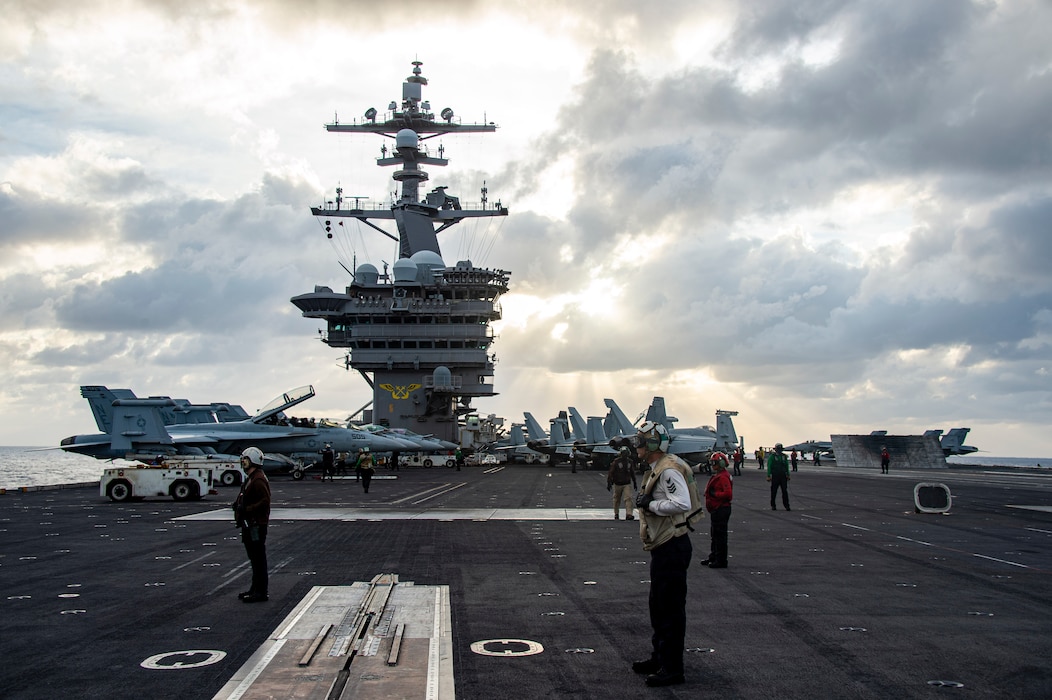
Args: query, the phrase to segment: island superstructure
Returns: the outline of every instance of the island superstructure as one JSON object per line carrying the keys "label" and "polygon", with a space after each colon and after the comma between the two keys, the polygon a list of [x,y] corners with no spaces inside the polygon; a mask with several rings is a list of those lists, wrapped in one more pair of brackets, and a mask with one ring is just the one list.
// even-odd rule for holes
{"label": "island superstructure", "polygon": [[[364,262],[353,270],[351,283],[341,292],[320,284],[312,292],[291,298],[304,316],[326,322],[320,339],[332,348],[346,349],[345,367],[359,371],[373,390],[373,422],[410,430],[457,442],[459,416],[473,411],[472,398],[495,396],[492,322],[501,318],[499,297],[508,290],[510,271],[476,267],[469,259],[447,266],[442,256],[437,234],[468,218],[508,216],[502,203],[490,204],[484,183],[479,206],[467,205],[438,185],[421,197],[420,193],[429,176],[422,166],[447,166],[444,145],[437,148],[437,157],[421,146],[422,141],[446,134],[494,132],[494,123],[461,123],[450,108],[442,109],[437,119],[421,92],[428,80],[421,73],[421,61],[414,61],[412,74],[403,82],[401,103],[392,101],[382,118],[374,107],[365,111],[363,120],[348,124],[335,122],[324,125],[328,132],[377,134],[394,140],[393,149],[384,144],[376,165],[397,167],[392,179],[401,185],[400,195],[390,203],[376,204],[356,198],[350,207],[338,187],[335,199],[311,210],[332,238],[336,219],[355,219],[398,242],[398,260],[382,274],[372,263]],[[374,222],[394,220],[398,236]]]}

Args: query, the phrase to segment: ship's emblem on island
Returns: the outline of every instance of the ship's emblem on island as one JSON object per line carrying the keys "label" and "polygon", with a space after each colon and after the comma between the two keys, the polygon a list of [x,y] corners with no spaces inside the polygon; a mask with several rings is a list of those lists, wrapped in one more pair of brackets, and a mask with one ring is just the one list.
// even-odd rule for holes
{"label": "ship's emblem on island", "polygon": [[[398,243],[397,261],[381,275],[373,263],[340,262],[351,275],[350,283],[342,291],[318,284],[312,292],[291,298],[305,317],[319,319],[327,325],[320,339],[331,347],[346,349],[345,367],[358,371],[373,389],[373,422],[430,434],[441,439],[457,441],[459,417],[474,412],[471,399],[496,395],[492,382],[496,358],[491,347],[495,339],[491,323],[501,318],[499,297],[508,290],[510,271],[476,267],[470,259],[447,264],[441,253],[437,235],[464,220],[508,216],[508,210],[500,202],[490,203],[485,182],[480,183],[480,203],[465,202],[440,185],[421,195],[421,188],[430,178],[423,166],[447,166],[445,143],[433,150],[421,144],[429,139],[449,134],[494,132],[497,127],[491,122],[463,123],[448,106],[435,115],[421,91],[429,82],[421,75],[421,62],[414,60],[412,74],[402,83],[402,101],[391,101],[385,113],[369,106],[362,118],[346,124],[337,119],[324,127],[329,132],[374,134],[393,140],[393,148],[385,141],[375,162],[380,167],[397,167],[392,177],[402,190],[388,202],[372,202],[363,197],[346,197],[338,187],[334,199],[312,209],[330,239],[338,232],[348,231],[341,219],[354,220]],[[393,220],[397,236],[380,225]]]}
{"label": "ship's emblem on island", "polygon": [[423,386],[420,384],[412,384],[405,386],[395,386],[385,383],[380,385],[380,388],[390,392],[393,399],[409,399],[410,393]]}

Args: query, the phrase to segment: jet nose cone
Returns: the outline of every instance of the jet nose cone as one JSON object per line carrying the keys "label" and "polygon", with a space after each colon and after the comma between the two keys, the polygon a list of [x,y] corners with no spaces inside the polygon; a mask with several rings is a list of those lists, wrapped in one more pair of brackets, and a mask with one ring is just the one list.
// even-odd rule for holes
{"label": "jet nose cone", "polygon": [[377,445],[373,450],[388,451],[406,451],[411,448],[408,444],[401,441],[384,436],[373,436],[373,439],[377,441]]}

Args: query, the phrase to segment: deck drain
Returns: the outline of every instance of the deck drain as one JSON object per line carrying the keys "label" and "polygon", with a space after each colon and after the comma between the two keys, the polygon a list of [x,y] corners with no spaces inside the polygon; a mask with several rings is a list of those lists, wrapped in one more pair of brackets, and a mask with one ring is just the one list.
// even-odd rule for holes
{"label": "deck drain", "polygon": [[965,686],[961,683],[956,681],[938,680],[931,680],[927,682],[928,685],[937,687],[958,688],[962,688]]}
{"label": "deck drain", "polygon": [[569,649],[565,649],[565,653],[580,654],[589,654],[594,653],[595,650],[590,648],[573,648]]}

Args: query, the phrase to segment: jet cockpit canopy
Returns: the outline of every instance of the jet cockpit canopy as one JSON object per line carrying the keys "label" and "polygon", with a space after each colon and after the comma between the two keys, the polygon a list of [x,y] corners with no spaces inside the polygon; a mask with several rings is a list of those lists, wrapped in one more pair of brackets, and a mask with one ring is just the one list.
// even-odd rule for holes
{"label": "jet cockpit canopy", "polygon": [[252,422],[258,424],[265,422],[267,419],[311,398],[315,395],[315,391],[312,385],[306,385],[286,392],[272,400],[265,406],[252,418]]}

